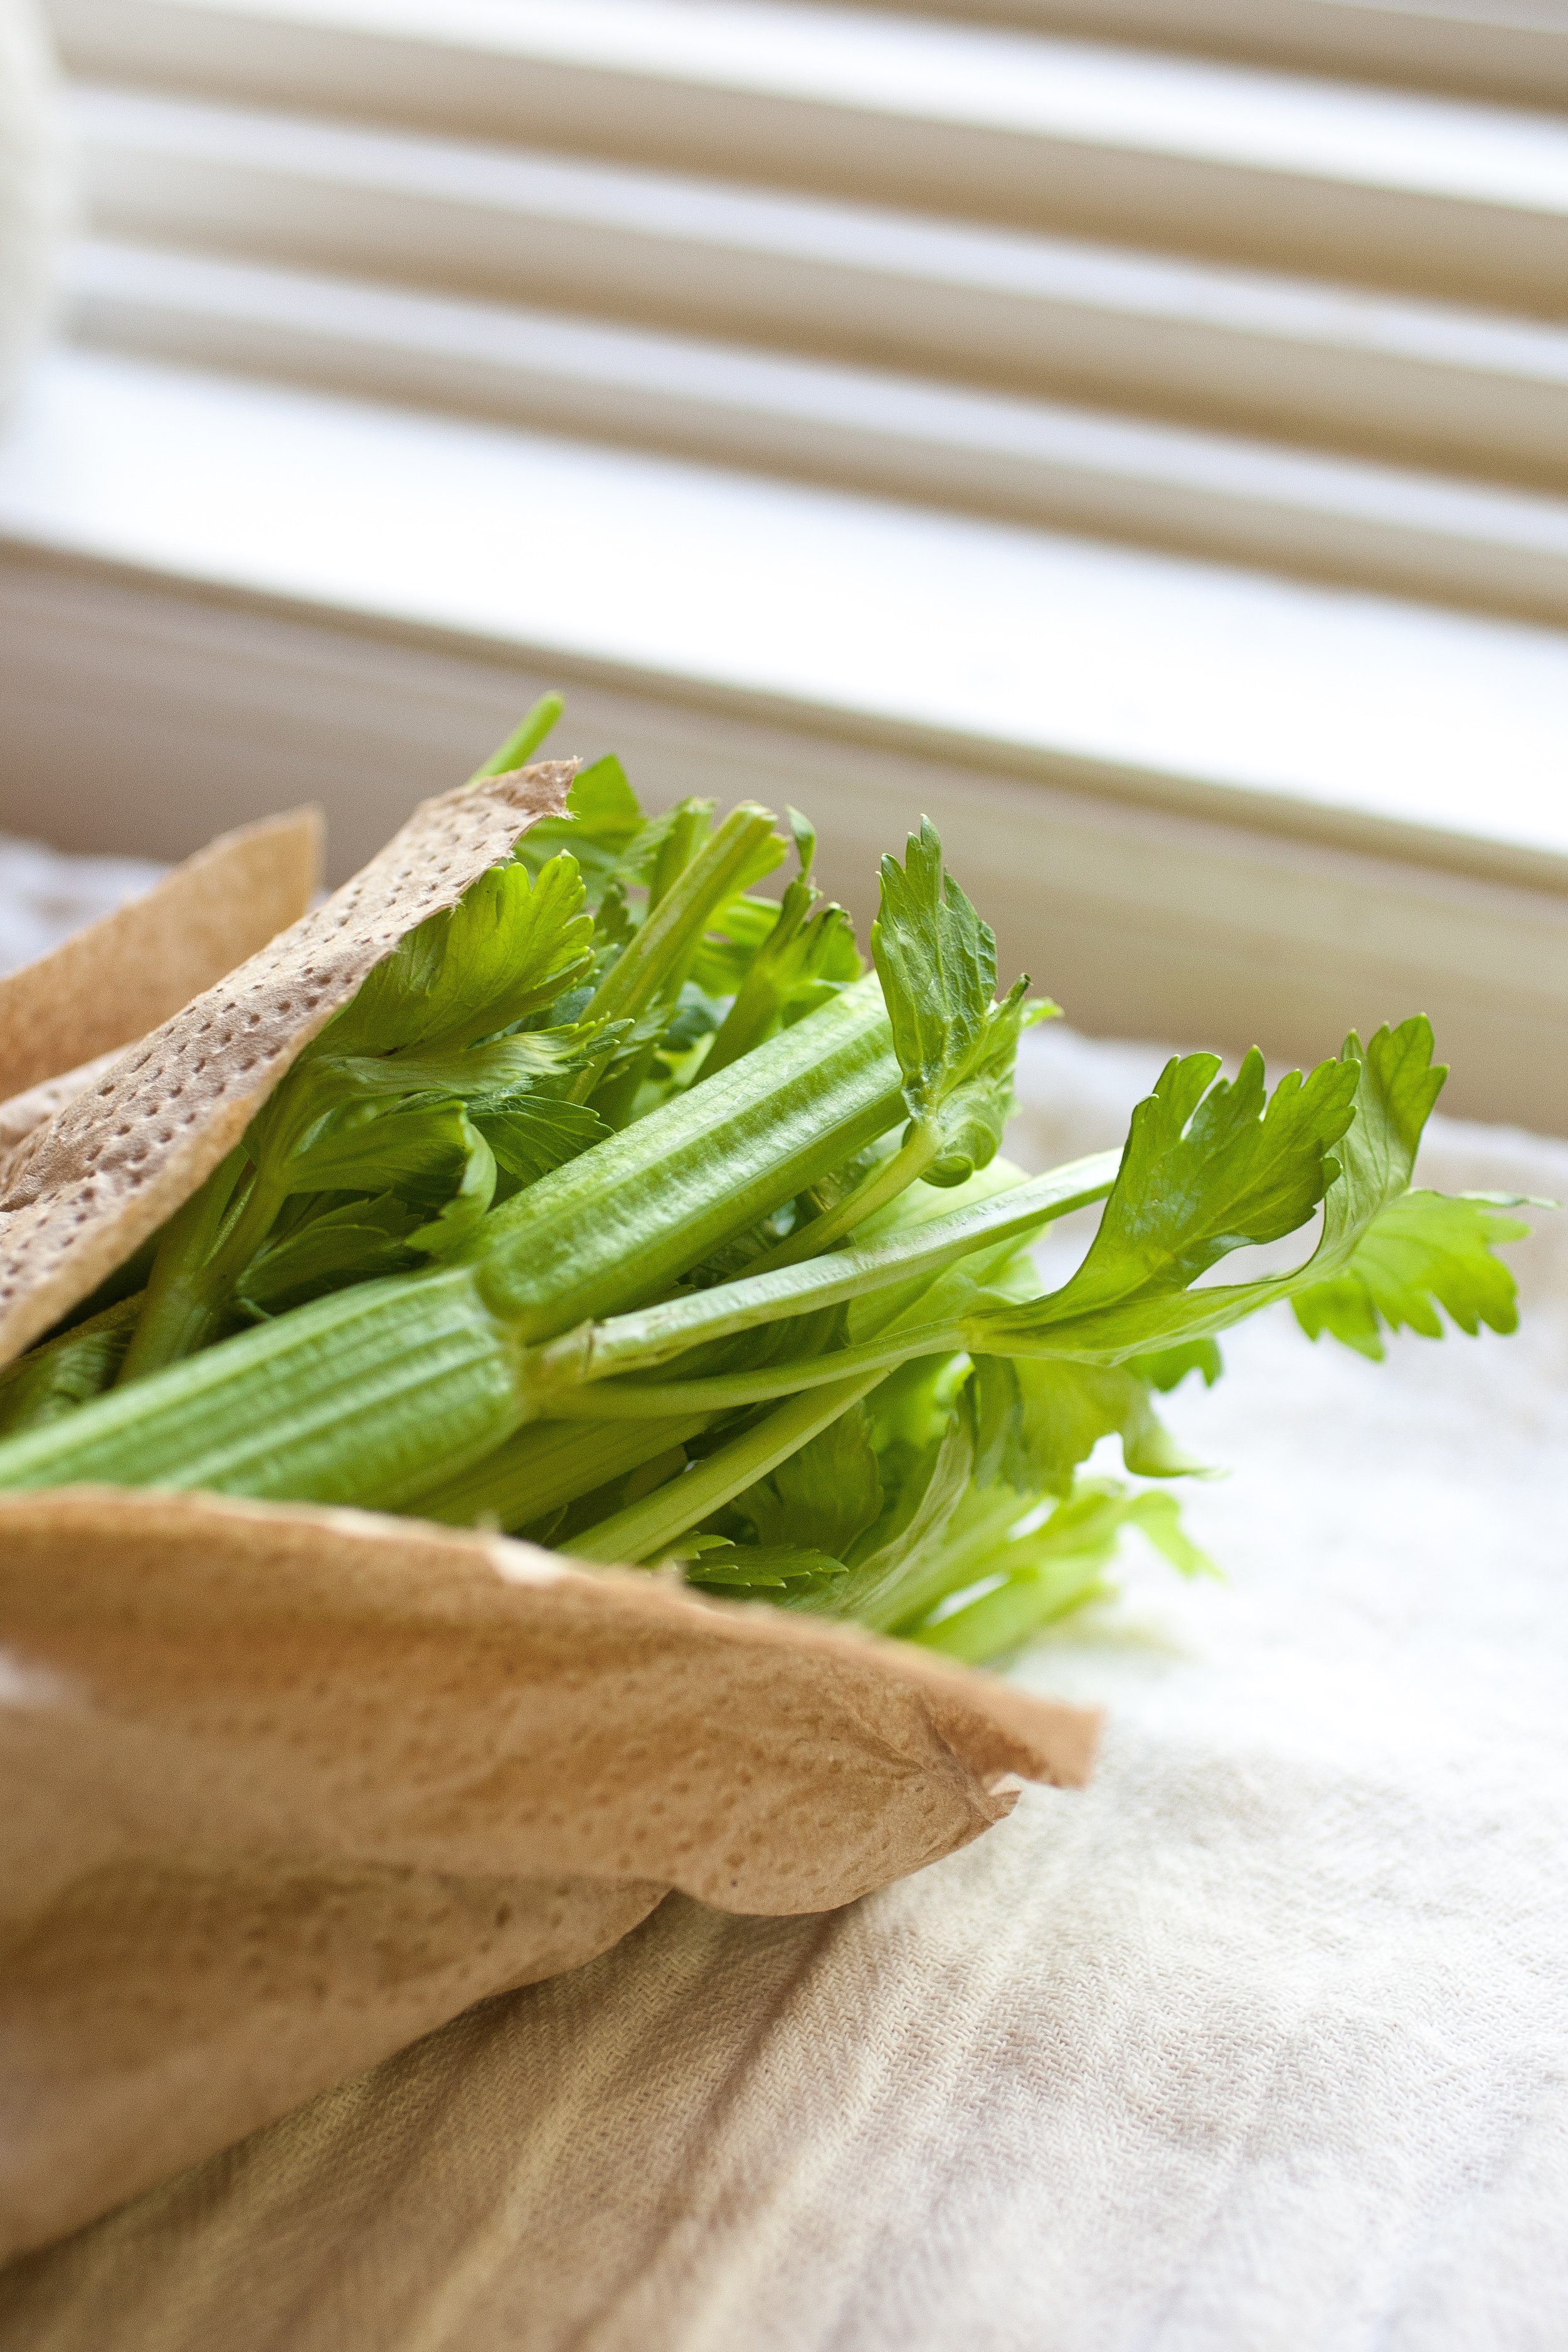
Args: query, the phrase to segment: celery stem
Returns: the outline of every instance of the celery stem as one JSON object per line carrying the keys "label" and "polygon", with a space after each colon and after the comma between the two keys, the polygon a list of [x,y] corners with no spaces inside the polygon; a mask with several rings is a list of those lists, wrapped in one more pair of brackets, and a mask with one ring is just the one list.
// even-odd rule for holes
{"label": "celery stem", "polygon": [[535,1352],[530,1373],[543,1412],[553,1411],[550,1399],[559,1391],[626,1372],[650,1372],[702,1343],[941,1272],[974,1250],[1028,1239],[1048,1222],[1105,1198],[1121,1160],[1115,1151],[1084,1157],[973,1206],[927,1221],[912,1230],[771,1274],[752,1275],[702,1292],[686,1294],[605,1321],[578,1325]]}
{"label": "celery stem", "polygon": [[[234,1258],[228,1244],[238,1233],[253,1231],[254,1183],[241,1201],[237,1218],[233,1212],[247,1160],[243,1145],[236,1147],[170,1222],[154,1259],[141,1313],[116,1383],[124,1386],[194,1352],[218,1334],[227,1311],[227,1269]],[[268,1226],[279,1206],[275,1199],[265,1213]]]}
{"label": "celery stem", "polygon": [[[583,1015],[584,1021],[634,1019],[658,996],[674,997],[710,921],[735,893],[773,827],[771,813],[745,802],[733,810],[691,862],[670,882],[626,948],[605,977]],[[579,1073],[568,1098],[584,1102],[593,1096],[609,1065],[607,1055]]]}
{"label": "celery stem", "polygon": [[814,1359],[777,1364],[758,1372],[718,1375],[680,1382],[638,1381],[590,1383],[575,1391],[550,1391],[547,1410],[552,1418],[605,1421],[705,1411],[716,1412],[828,1384],[853,1374],[872,1373],[878,1378],[912,1358],[959,1351],[965,1344],[963,1331],[952,1326],[935,1326],[887,1336],[860,1346],[837,1349]]}
{"label": "celery stem", "polygon": [[900,1149],[875,1169],[834,1208],[805,1225],[754,1260],[748,1268],[748,1275],[763,1274],[816,1256],[902,1193],[931,1165],[938,1153],[938,1139],[931,1129],[916,1125]]}
{"label": "celery stem", "polygon": [[584,1423],[535,1422],[516,1432],[486,1458],[454,1477],[444,1466],[439,1483],[418,1492],[410,1506],[420,1517],[462,1527],[489,1522],[507,1529],[521,1528],[599,1487],[621,1472],[630,1472],[704,1430],[710,1417],[700,1412],[627,1425],[606,1444],[604,1429]]}
{"label": "celery stem", "polygon": [[660,847],[648,879],[647,910],[651,915],[701,849],[713,803],[691,800],[681,803],[675,812],[669,832]]}
{"label": "celery stem", "polygon": [[493,776],[511,772],[524,765],[552,730],[564,710],[564,701],[559,693],[548,692],[535,702],[519,726],[471,775],[468,782],[473,786]]}
{"label": "celery stem", "polygon": [[785,982],[782,976],[787,966],[784,951],[798,935],[818,894],[805,881],[797,879],[784,891],[777,921],[738,992],[693,1083],[699,1084],[737,1060],[762,1040],[780,1011]]}
{"label": "celery stem", "polygon": [[880,1381],[880,1369],[865,1371],[804,1397],[795,1397],[763,1423],[641,1500],[571,1539],[571,1556],[596,1564],[630,1563],[647,1559],[766,1474],[847,1412]]}

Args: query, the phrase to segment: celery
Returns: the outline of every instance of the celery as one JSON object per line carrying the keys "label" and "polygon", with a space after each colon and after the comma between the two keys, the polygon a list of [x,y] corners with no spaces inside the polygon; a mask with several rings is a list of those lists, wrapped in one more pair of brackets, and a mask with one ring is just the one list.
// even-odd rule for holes
{"label": "celery", "polygon": [[375,1281],[322,1299],[205,1350],[0,1452],[0,1486],[37,1486],[88,1479],[395,1506],[421,1483],[411,1455],[426,1430],[426,1485],[510,1434],[536,1409],[529,1394],[527,1345],[645,1296],[832,1167],[887,1125],[898,1103],[896,1066],[874,985],[851,992],[793,1031],[781,1034],[708,1087],[689,1092],[539,1181],[486,1219],[465,1256],[440,1271]]}
{"label": "celery", "polygon": [[139,1294],[113,1303],[21,1357],[0,1372],[0,1434],[11,1434],[53,1423],[114,1384],[142,1305]]}
{"label": "celery", "polygon": [[[1491,1245],[1517,1232],[1500,1202],[1444,1201],[1408,1185],[1418,1133],[1441,1082],[1425,1023],[1409,1022],[1267,1091],[1256,1055],[1227,1082],[1212,1055],[1177,1058],[1134,1114],[1126,1147],[1026,1181],[997,1157],[1019,1031],[1054,1008],[996,992],[995,945],[922,825],[902,864],[884,859],[872,973],[862,975],[845,918],[811,884],[811,828],[790,813],[801,869],[775,905],[752,891],[785,852],[769,813],[746,803],[716,825],[698,801],[646,821],[615,761],[578,775],[563,818],[543,822],[455,908],[412,931],[299,1058],[237,1147],[164,1229],[142,1291],[42,1343],[0,1378],[0,1489],[95,1480],[411,1510],[448,1523],[529,1528],[587,1561],[678,1559],[694,1586],[855,1621],[971,1661],[1004,1653],[1099,1591],[1123,1528],[1137,1528],[1184,1573],[1203,1569],[1165,1492],[1084,1475],[1090,1454],[1109,1438],[1136,1480],[1191,1475],[1154,1402],[1189,1371],[1217,1374],[1214,1333],[1272,1301],[1372,1355],[1384,1328],[1511,1328],[1513,1288]],[[1199,1283],[1230,1250],[1296,1232],[1322,1207],[1321,1239],[1295,1271],[1225,1287]],[[1045,1293],[1025,1250],[1051,1220],[1100,1201],[1100,1227],[1069,1280]],[[548,697],[479,774],[525,760],[559,713]]]}
{"label": "celery", "polygon": [[473,783],[519,769],[527,764],[560,719],[564,709],[563,698],[552,691],[538,698],[520,724],[474,772],[468,781]]}
{"label": "celery", "polygon": [[659,1554],[688,1529],[793,1455],[860,1400],[874,1384],[874,1377],[844,1380],[824,1391],[795,1396],[760,1424],[667,1486],[598,1525],[573,1546],[575,1557],[605,1563],[634,1562]]}
{"label": "celery", "polygon": [[417,1501],[420,1517],[463,1526],[486,1525],[514,1528],[541,1522],[568,1504],[600,1488],[612,1476],[633,1473],[705,1431],[713,1417],[700,1413],[643,1421],[607,1452],[603,1430],[594,1423],[540,1421],[524,1426],[468,1471],[449,1472],[437,1485],[422,1488]]}

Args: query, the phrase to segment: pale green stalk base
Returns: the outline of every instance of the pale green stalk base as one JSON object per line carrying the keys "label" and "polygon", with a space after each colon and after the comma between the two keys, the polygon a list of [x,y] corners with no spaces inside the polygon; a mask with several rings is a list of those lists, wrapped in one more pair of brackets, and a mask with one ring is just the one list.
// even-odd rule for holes
{"label": "pale green stalk base", "polygon": [[916,1183],[937,1157],[938,1145],[929,1132],[918,1131],[829,1212],[802,1226],[757,1259],[752,1272],[760,1274],[781,1269],[820,1255]]}
{"label": "pale green stalk base", "polygon": [[655,1493],[606,1519],[571,1541],[571,1556],[594,1563],[634,1562],[649,1559],[789,1457],[870,1391],[882,1376],[879,1370],[796,1397],[766,1420]]}
{"label": "pale green stalk base", "polygon": [[873,1381],[910,1359],[961,1351],[966,1344],[962,1327],[936,1326],[908,1332],[895,1331],[861,1346],[833,1350],[816,1358],[783,1362],[753,1374],[718,1375],[696,1381],[609,1383],[550,1393],[548,1411],[553,1418],[617,1423],[679,1412],[727,1411],[868,1375]]}
{"label": "pale green stalk base", "polygon": [[540,1422],[525,1426],[474,1468],[452,1476],[444,1469],[439,1485],[418,1493],[412,1506],[420,1517],[458,1526],[493,1525],[506,1530],[522,1528],[621,1475],[628,1474],[706,1429],[711,1415],[699,1414],[642,1422],[608,1440],[601,1423]]}
{"label": "pale green stalk base", "polygon": [[978,1504],[977,1514],[956,1540],[944,1541],[936,1553],[911,1575],[900,1581],[891,1596],[893,1604],[884,1622],[873,1620],[874,1630],[901,1633],[917,1625],[949,1592],[957,1592],[983,1579],[1008,1533],[1034,1506],[1034,1499],[1000,1482],[967,1506],[965,1513]]}
{"label": "pale green stalk base", "polygon": [[963,1664],[981,1665],[1009,1656],[1050,1625],[1106,1593],[1105,1573],[1114,1544],[1086,1556],[1066,1557],[1045,1568],[1013,1576],[936,1623],[900,1636]]}

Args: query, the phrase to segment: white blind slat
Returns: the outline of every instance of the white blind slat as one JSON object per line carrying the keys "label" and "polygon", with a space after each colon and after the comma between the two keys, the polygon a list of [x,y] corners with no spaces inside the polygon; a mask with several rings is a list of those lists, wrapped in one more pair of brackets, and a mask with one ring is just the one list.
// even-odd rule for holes
{"label": "white blind slat", "polygon": [[[1568,107],[1568,8],[1556,0],[968,0],[963,16],[1010,28],[1121,41],[1279,66],[1321,76],[1367,79],[1500,100],[1541,110]],[[900,13],[952,16],[952,0],[887,0]]]}
{"label": "white blind slat", "polygon": [[921,211],[1008,221],[1559,314],[1568,306],[1568,128],[1537,115],[963,26],[723,0],[54,0],[67,54],[78,69],[318,111],[336,112],[899,203]]}

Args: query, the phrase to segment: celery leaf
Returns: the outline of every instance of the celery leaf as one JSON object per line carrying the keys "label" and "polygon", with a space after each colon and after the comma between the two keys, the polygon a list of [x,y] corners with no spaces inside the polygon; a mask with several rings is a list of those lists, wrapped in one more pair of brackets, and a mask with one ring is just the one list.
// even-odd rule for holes
{"label": "celery leaf", "polygon": [[817,1549],[798,1544],[705,1543],[682,1563],[686,1582],[739,1599],[758,1591],[779,1598],[821,1592],[842,1581],[847,1572],[843,1561]]}
{"label": "celery leaf", "polygon": [[1212,1387],[1223,1374],[1223,1360],[1217,1344],[1212,1337],[1203,1337],[1129,1360],[1126,1369],[1146,1380],[1154,1390],[1163,1394],[1173,1391],[1191,1371],[1199,1371],[1205,1388]]}
{"label": "celery leaf", "polygon": [[[1196,1341],[1274,1301],[1303,1295],[1323,1327],[1367,1352],[1377,1340],[1377,1319],[1441,1332],[1431,1300],[1445,1304],[1464,1329],[1512,1313],[1512,1278],[1489,1257],[1491,1243],[1516,1235],[1479,1213],[1417,1207],[1407,1189],[1421,1130],[1447,1073],[1433,1066],[1430,1025],[1419,1015],[1362,1044],[1352,1033],[1337,1062],[1282,1081],[1263,1107],[1261,1065],[1250,1055],[1234,1086],[1205,1084],[1216,1066],[1209,1055],[1170,1064],[1153,1097],[1140,1106],[1100,1232],[1078,1273],[1059,1290],[1019,1310],[981,1306],[965,1320],[963,1340],[973,1349],[1113,1362]],[[1322,1233],[1311,1257],[1289,1273],[1231,1286],[1187,1287],[1228,1249],[1280,1236],[1303,1221],[1321,1194]]]}
{"label": "celery leaf", "polygon": [[1524,1237],[1530,1227],[1496,1213],[1499,1203],[1413,1190],[1390,1202],[1374,1214],[1341,1273],[1300,1288],[1290,1303],[1302,1329],[1314,1339],[1324,1330],[1375,1361],[1384,1357],[1382,1331],[1409,1328],[1432,1339],[1443,1336],[1440,1306],[1461,1329],[1474,1337],[1482,1323],[1502,1334],[1517,1327],[1516,1286],[1510,1270],[1491,1253],[1492,1243]]}
{"label": "celery leaf", "polygon": [[[1234,1082],[1219,1078],[1216,1056],[1197,1054],[1168,1063],[1152,1095],[1135,1108],[1117,1179],[1092,1244],[1073,1276],[1057,1291],[1017,1310],[981,1307],[965,1328],[974,1349],[1095,1358],[1107,1361],[1182,1342],[1236,1318],[1218,1305],[1229,1293],[1188,1287],[1224,1255],[1238,1247],[1279,1239],[1304,1223],[1331,1185],[1363,1181],[1345,1178],[1332,1152],[1357,1117],[1356,1092],[1363,1066],[1352,1056],[1321,1065],[1307,1077],[1290,1072],[1266,1098],[1262,1059],[1254,1049],[1246,1056]],[[1242,1286],[1260,1303],[1273,1289],[1266,1284]]]}
{"label": "celery leaf", "polygon": [[918,833],[909,837],[904,866],[885,856],[880,866],[880,909],[871,933],[873,959],[883,988],[911,1122],[904,1142],[923,1145],[923,1181],[943,1188],[963,1182],[994,1155],[1013,1102],[1012,1072],[1021,1027],[1055,1011],[1046,1003],[1026,1006],[1027,982],[1021,979],[1000,1004],[995,1003],[995,939],[956,882],[943,873],[940,838],[927,819]]}
{"label": "celery leaf", "polygon": [[474,1125],[488,1142],[501,1168],[529,1183],[603,1140],[611,1131],[592,1108],[536,1094],[516,1096],[495,1108],[480,1101],[470,1106]]}
{"label": "celery leaf", "polygon": [[801,1546],[842,1561],[859,1535],[878,1519],[883,1506],[882,1486],[863,1407],[857,1406],[836,1421],[763,1479],[737,1496],[729,1510],[748,1523],[757,1544]]}
{"label": "celery leaf", "polygon": [[391,1192],[434,1220],[408,1235],[409,1246],[447,1248],[488,1210],[495,1188],[496,1164],[492,1152],[460,1103],[415,1101],[386,1109],[377,1103],[352,1102],[331,1117],[293,1160],[288,1171],[289,1191]]}
{"label": "celery leaf", "polygon": [[514,861],[535,877],[548,860],[562,852],[569,853],[579,866],[588,908],[596,911],[610,884],[620,875],[623,860],[644,827],[643,813],[617,760],[611,755],[580,771],[568,790],[564,816],[539,821],[521,837],[513,852]]}
{"label": "celery leaf", "polygon": [[311,1053],[342,1056],[384,1054],[416,1045],[461,1046],[510,1027],[547,1005],[587,971],[592,961],[593,928],[576,861],[559,856],[542,866],[536,880],[516,862],[491,868],[472,883],[456,907],[426,919],[367,975],[353,1001],[323,1029]]}
{"label": "celery leaf", "polygon": [[253,1258],[236,1286],[240,1307],[256,1319],[272,1316],[347,1285],[405,1269],[416,1262],[405,1244],[420,1222],[418,1213],[388,1193],[374,1199],[355,1198],[321,1212],[268,1243]]}
{"label": "celery leaf", "polygon": [[841,978],[858,977],[859,961],[845,910],[832,902],[817,907],[818,894],[803,876],[786,887],[774,922],[757,944],[699,1076],[710,1076],[774,1033],[776,1029],[823,1002]]}
{"label": "celery leaf", "polygon": [[1000,1478],[1022,1496],[1069,1493],[1075,1473],[1104,1435],[1120,1437],[1126,1469],[1137,1475],[1155,1478],[1194,1474],[1204,1467],[1184,1453],[1152,1409],[1148,1384],[1129,1369],[1056,1360],[980,1357],[975,1360],[976,1408],[979,1434],[975,1478],[983,1487]]}

